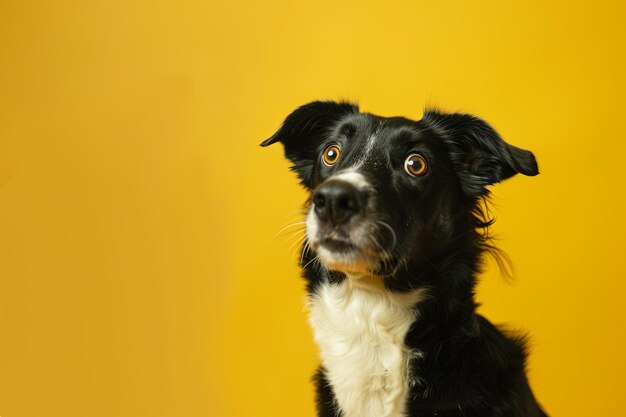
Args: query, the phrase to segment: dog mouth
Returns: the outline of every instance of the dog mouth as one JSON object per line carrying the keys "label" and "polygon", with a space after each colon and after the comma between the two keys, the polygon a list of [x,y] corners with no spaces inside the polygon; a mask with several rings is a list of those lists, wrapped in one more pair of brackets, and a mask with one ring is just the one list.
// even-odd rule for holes
{"label": "dog mouth", "polygon": [[337,230],[333,230],[320,236],[309,236],[310,247],[315,253],[318,259],[329,269],[341,272],[352,274],[357,276],[371,274],[379,275],[383,274],[385,267],[389,265],[391,260],[391,254],[387,251],[383,250],[372,243],[368,235],[354,231],[339,234]]}
{"label": "dog mouth", "polygon": [[327,268],[341,272],[353,274],[361,274],[372,273],[377,269],[378,261],[376,258],[367,255],[364,250],[349,242],[325,239],[319,243],[314,250],[317,256]]}
{"label": "dog mouth", "polygon": [[356,251],[360,251],[359,250],[358,246],[348,240],[344,239],[329,238],[325,238],[319,241],[319,245],[335,253],[348,253]]}

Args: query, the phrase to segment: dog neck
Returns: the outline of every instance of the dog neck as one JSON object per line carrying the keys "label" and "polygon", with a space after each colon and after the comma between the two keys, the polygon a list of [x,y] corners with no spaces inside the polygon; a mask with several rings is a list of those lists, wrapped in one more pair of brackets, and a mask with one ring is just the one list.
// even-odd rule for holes
{"label": "dog neck", "polygon": [[472,230],[459,238],[454,245],[436,254],[425,257],[420,257],[397,268],[393,275],[383,276],[374,274],[350,275],[327,269],[317,262],[310,262],[314,255],[306,252],[303,257],[304,275],[308,282],[309,293],[323,281],[338,283],[348,280],[359,286],[367,286],[373,289],[382,289],[396,293],[407,293],[419,289],[424,289],[424,299],[420,304],[420,318],[418,326],[421,327],[420,335],[425,338],[432,335],[436,340],[460,331],[465,332],[474,326],[476,305],[474,298],[474,290],[481,257],[484,249],[471,241],[479,238],[477,232]]}

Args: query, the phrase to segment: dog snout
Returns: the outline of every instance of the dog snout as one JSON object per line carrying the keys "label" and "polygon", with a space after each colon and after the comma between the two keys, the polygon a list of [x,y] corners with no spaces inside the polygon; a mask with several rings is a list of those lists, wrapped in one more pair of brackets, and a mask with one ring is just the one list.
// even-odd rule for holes
{"label": "dog snout", "polygon": [[365,195],[356,187],[349,182],[338,180],[331,180],[321,185],[315,192],[313,196],[314,209],[317,216],[322,222],[330,222],[334,225],[345,224],[355,215],[361,212],[364,205]]}

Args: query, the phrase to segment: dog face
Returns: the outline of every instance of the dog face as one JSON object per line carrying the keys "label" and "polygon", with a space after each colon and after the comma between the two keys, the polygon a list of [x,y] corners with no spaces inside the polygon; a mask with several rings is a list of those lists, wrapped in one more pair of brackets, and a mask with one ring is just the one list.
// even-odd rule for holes
{"label": "dog face", "polygon": [[421,121],[415,121],[400,117],[387,118],[360,112],[357,106],[348,103],[314,102],[299,108],[288,116],[279,130],[261,145],[266,146],[279,141],[284,145],[286,155],[304,186],[311,192],[306,223],[307,242],[317,257],[328,269],[356,276],[371,275],[392,275],[403,266],[418,265],[447,250],[470,229],[476,228],[474,213],[481,197],[488,194],[487,186],[508,178],[515,174],[534,175],[538,173],[536,161],[532,153],[507,144],[487,123],[473,116],[427,111]]}

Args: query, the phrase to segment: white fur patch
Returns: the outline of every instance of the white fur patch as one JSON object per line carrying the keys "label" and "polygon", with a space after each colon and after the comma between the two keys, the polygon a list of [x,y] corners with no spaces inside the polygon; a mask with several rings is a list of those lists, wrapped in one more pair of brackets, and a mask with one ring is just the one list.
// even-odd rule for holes
{"label": "white fur patch", "polygon": [[409,374],[408,364],[413,357],[419,356],[419,352],[410,350],[404,343],[405,336],[416,317],[413,307],[424,297],[424,290],[420,289],[407,293],[393,293],[383,287],[379,277],[349,277],[337,284],[326,283],[310,295],[310,320],[326,374],[335,394],[337,402],[345,417],[404,417],[406,398],[413,376]]}
{"label": "white fur patch", "polygon": [[371,187],[369,183],[361,173],[357,171],[355,167],[342,171],[337,174],[332,176],[330,179],[335,180],[339,180],[347,182],[356,187],[357,189],[362,190]]}
{"label": "white fur patch", "polygon": [[379,126],[374,134],[370,135],[362,155],[358,162],[354,167],[355,168],[360,168],[365,162],[371,153],[374,147],[377,137],[377,133],[379,130],[381,126],[379,124]]}

